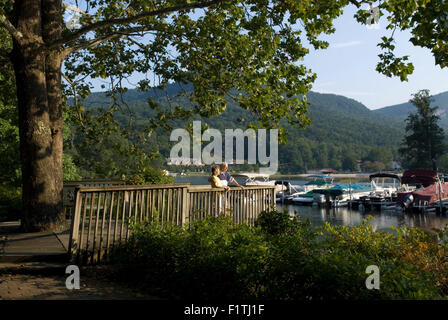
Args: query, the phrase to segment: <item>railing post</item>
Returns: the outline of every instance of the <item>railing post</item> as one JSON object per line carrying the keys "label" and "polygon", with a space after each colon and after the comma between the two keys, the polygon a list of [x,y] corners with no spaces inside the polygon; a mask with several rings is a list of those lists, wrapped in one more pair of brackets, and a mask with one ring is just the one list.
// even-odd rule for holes
{"label": "railing post", "polygon": [[129,215],[130,213],[130,193],[129,191],[125,191],[124,194],[124,201],[125,215],[126,219]]}
{"label": "railing post", "polygon": [[182,216],[181,225],[183,226],[187,223],[189,222],[189,205],[190,201],[189,200],[188,187],[183,187],[182,190]]}
{"label": "railing post", "polygon": [[74,263],[74,258],[78,252],[78,240],[79,228],[81,209],[81,201],[82,197],[79,191],[79,187],[75,187],[75,203],[73,213],[70,230],[70,235],[68,253],[70,261]]}

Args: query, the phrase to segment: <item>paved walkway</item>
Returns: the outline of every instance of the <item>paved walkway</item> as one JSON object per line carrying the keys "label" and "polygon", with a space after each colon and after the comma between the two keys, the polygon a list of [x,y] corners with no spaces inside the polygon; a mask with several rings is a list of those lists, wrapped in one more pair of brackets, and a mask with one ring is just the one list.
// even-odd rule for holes
{"label": "paved walkway", "polygon": [[0,263],[9,262],[24,262],[47,261],[45,262],[57,261],[62,262],[67,260],[68,245],[69,239],[69,230],[59,233],[47,232],[25,233],[19,233],[18,229],[20,225],[20,221],[15,221],[11,222],[0,222]]}
{"label": "paved walkway", "polygon": [[161,300],[153,296],[146,294],[124,284],[115,282],[107,278],[107,273],[102,273],[100,268],[82,268],[80,272],[80,289],[75,289],[71,290],[67,289],[65,284],[68,274],[65,274],[65,264],[47,263],[34,262],[21,264],[13,263],[0,263],[0,300],[143,300]]}
{"label": "paved walkway", "polygon": [[133,300],[137,299],[158,300],[157,298],[138,291],[124,284],[111,281],[107,276],[107,271],[101,267],[89,267],[81,268],[80,275],[80,290],[67,290],[65,282],[68,276],[65,272],[66,267],[69,263],[67,254],[69,238],[69,231],[58,233],[47,232],[31,233],[19,233],[20,221],[0,222],[0,300],[43,299],[94,300],[103,299],[120,299]]}

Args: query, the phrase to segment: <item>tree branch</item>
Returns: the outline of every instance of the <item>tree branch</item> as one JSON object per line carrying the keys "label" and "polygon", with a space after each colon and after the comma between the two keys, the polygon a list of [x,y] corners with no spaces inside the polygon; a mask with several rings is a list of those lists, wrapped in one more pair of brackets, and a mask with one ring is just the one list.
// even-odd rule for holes
{"label": "tree branch", "polygon": [[363,3],[369,3],[369,1],[367,0],[355,1],[357,0],[349,0],[349,2],[353,4],[358,8],[360,8]]}
{"label": "tree branch", "polygon": [[[212,0],[205,2],[198,2],[183,4],[179,5],[142,13],[131,17],[111,19],[97,22],[84,27],[73,33],[67,36],[48,45],[47,49],[52,49],[65,44],[75,41],[85,34],[99,29],[115,25],[123,25],[138,22],[138,21],[148,17],[152,17],[165,14],[168,14],[179,11],[193,9],[199,9],[214,6],[220,3],[226,2],[230,0]],[[112,36],[112,34],[108,36]]]}
{"label": "tree branch", "polygon": [[80,9],[76,7],[63,3],[63,5],[65,8],[75,12],[77,12],[82,14],[88,16],[88,14]]}
{"label": "tree branch", "polygon": [[[92,22],[93,18],[93,17],[82,10],[80,9],[67,4],[63,3],[63,7],[64,7],[69,10],[75,12],[77,12],[81,14],[85,17],[87,17],[90,21],[88,22]],[[87,25],[87,23],[85,22],[81,22],[83,25]]]}
{"label": "tree branch", "polygon": [[96,39],[94,39],[87,41],[81,43],[72,47],[66,48],[63,52],[63,57],[64,57],[73,52],[78,50],[83,49],[97,45],[98,45],[104,42],[121,36],[121,34],[115,34],[109,35]]}
{"label": "tree branch", "polygon": [[76,83],[75,83],[68,78],[64,73],[61,73],[62,76],[67,82],[70,86],[72,90],[74,98],[74,106],[76,110],[77,115],[82,128],[85,129],[85,124],[84,126],[83,118],[81,112],[79,108],[77,91],[76,90]]}
{"label": "tree branch", "polygon": [[142,49],[145,50],[147,49],[143,44],[135,40],[130,37],[131,34],[123,34],[122,37],[123,38],[131,42],[135,45],[136,45]]}
{"label": "tree branch", "polygon": [[358,1],[354,0],[349,0],[349,2],[350,2],[355,5],[355,6],[359,8],[360,7],[360,3]]}
{"label": "tree branch", "polygon": [[18,43],[22,42],[23,37],[22,33],[17,30],[11,23],[4,14],[0,14],[0,21],[5,27],[11,35]]}
{"label": "tree branch", "polygon": [[[130,28],[123,30],[116,31],[114,34],[106,35],[100,38],[88,40],[73,46],[69,47],[64,50],[64,57],[70,53],[78,50],[83,49],[97,45],[98,45],[106,41],[111,40],[118,37],[122,37],[130,40],[129,36],[136,35],[136,33],[154,31],[166,31],[160,28],[148,27],[137,27],[133,28]],[[142,37],[143,35],[137,35]],[[135,43],[135,40],[132,41]]]}

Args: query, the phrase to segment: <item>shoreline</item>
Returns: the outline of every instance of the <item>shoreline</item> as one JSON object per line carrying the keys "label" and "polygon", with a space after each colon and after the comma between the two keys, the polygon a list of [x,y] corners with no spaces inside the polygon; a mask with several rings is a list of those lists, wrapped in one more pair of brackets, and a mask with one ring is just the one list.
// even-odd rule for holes
{"label": "shoreline", "polygon": [[[375,174],[373,173],[337,173],[335,174],[328,174],[328,176],[332,177],[335,179],[346,179],[350,178],[355,179],[363,179],[368,178],[371,174]],[[283,178],[302,178],[306,179],[310,176],[319,175],[327,175],[325,174],[320,174],[314,173],[316,174],[276,174],[268,176],[272,179]],[[205,173],[195,173],[191,174],[189,173],[185,175],[183,175],[183,177],[194,176],[194,177],[209,176],[209,174]],[[248,173],[246,172],[231,172],[231,174],[235,174],[233,175]],[[401,171],[400,173],[394,173],[392,174],[397,174],[398,176],[402,175]],[[176,175],[179,176],[180,178],[180,175]]]}
{"label": "shoreline", "polygon": [[[332,177],[336,179],[341,178],[343,179],[346,178],[362,179],[367,178],[372,174],[375,174],[373,173],[339,173],[335,174],[279,174],[271,175],[270,178],[295,177],[293,178],[307,178],[310,176],[319,175],[323,175]],[[392,173],[400,176],[403,174],[401,172],[399,173]]]}

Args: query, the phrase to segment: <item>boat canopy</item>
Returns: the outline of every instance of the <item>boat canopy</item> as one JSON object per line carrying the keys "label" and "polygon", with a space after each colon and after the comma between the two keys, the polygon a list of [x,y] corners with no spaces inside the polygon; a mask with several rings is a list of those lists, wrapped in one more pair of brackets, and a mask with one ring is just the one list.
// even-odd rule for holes
{"label": "boat canopy", "polygon": [[255,178],[260,177],[267,178],[271,175],[260,173],[235,173],[237,174],[232,174],[233,177],[240,177]]}
{"label": "boat canopy", "polygon": [[315,181],[310,181],[305,184],[306,185],[316,185],[320,186],[333,184],[332,183],[331,181],[313,180]]}
{"label": "boat canopy", "polygon": [[291,183],[290,185],[289,181],[280,180],[276,180],[274,183],[275,186],[280,186],[281,184],[281,191],[283,191],[290,192],[292,188]]}
{"label": "boat canopy", "polygon": [[355,183],[342,183],[328,189],[317,189],[312,192],[316,193],[333,196],[339,196],[345,193],[352,192],[363,191],[367,191],[372,189],[368,186],[363,185]]}
{"label": "boat canopy", "polygon": [[314,192],[312,191],[307,191],[309,192],[300,195],[300,197],[311,198],[313,198],[314,194]]}
{"label": "boat canopy", "polygon": [[332,197],[339,196],[340,196],[345,193],[343,189],[336,189],[330,188],[332,189],[317,189],[312,191],[316,194],[319,194],[328,195]]}
{"label": "boat canopy", "polygon": [[276,180],[275,183],[275,185],[279,185],[281,184],[285,186],[289,186],[290,185],[289,181],[283,180]]}
{"label": "boat canopy", "polygon": [[412,169],[404,172],[400,182],[403,184],[420,184],[424,187],[430,186],[430,185],[434,184],[437,180],[437,172],[433,170],[425,169]]}
{"label": "boat canopy", "polygon": [[390,178],[395,179],[399,181],[400,181],[400,177],[399,176],[395,174],[383,173],[377,173],[369,176],[370,181],[371,181],[376,178]]}
{"label": "boat canopy", "polygon": [[306,178],[322,179],[333,179],[333,177],[332,176],[324,175],[311,175]]}
{"label": "boat canopy", "polygon": [[270,175],[266,174],[258,173],[240,173],[236,174],[232,174],[232,177],[239,177],[244,178],[248,181],[253,181],[257,178],[263,178],[265,182],[270,180],[269,179]]}
{"label": "boat canopy", "polygon": [[414,198],[414,203],[417,205],[427,204],[430,205],[436,203],[437,201],[444,200],[448,198],[448,185],[444,184],[432,184],[430,186],[410,192],[404,192],[398,193],[397,203],[403,203],[406,199],[407,195],[412,194]]}
{"label": "boat canopy", "polygon": [[372,187],[356,183],[340,183],[331,188],[332,189],[337,189],[348,190],[357,191],[370,190],[371,188]]}

